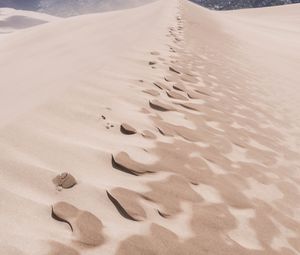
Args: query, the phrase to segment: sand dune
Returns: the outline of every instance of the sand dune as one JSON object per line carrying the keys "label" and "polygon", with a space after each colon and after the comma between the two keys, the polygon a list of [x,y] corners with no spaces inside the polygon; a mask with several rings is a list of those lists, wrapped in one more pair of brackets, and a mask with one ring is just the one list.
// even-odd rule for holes
{"label": "sand dune", "polygon": [[34,12],[29,11],[17,10],[10,8],[0,8],[0,35],[2,34],[6,34],[17,31],[21,29],[23,29],[35,26],[54,21],[59,20],[60,18],[45,14]]}
{"label": "sand dune", "polygon": [[300,34],[299,5],[250,10],[223,12],[209,11],[185,0],[161,0],[133,9],[67,18],[12,33],[0,39],[0,150],[0,254],[16,255],[141,254],[214,254],[300,254],[300,199],[299,192],[300,174],[300,121],[298,112],[300,101],[299,87],[300,81]]}

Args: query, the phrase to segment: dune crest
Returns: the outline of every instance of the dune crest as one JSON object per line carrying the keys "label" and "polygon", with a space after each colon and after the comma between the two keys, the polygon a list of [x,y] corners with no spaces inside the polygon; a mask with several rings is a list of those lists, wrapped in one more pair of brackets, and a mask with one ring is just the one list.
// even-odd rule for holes
{"label": "dune crest", "polygon": [[[300,149],[299,94],[300,24],[294,8],[300,9],[300,5],[264,9],[223,12],[210,11],[185,0],[159,0],[148,5],[121,11],[67,18],[7,35],[0,42],[0,150],[0,208],[0,251],[4,254],[58,255],[97,254],[163,254],[219,255],[248,254],[296,255],[300,253],[300,189]],[[70,169],[70,173],[58,174],[61,169]]]}

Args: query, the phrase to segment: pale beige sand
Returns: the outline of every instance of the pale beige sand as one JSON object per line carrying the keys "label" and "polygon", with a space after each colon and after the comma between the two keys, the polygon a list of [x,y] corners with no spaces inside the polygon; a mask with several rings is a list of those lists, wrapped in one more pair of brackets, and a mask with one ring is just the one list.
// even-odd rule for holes
{"label": "pale beige sand", "polygon": [[62,255],[95,254],[154,255],[189,254],[193,255],[260,254],[290,255],[300,254],[300,197],[299,193],[300,173],[300,121],[298,111],[300,104],[300,43],[300,5],[228,12],[209,11],[185,0],[160,0],[153,3],[129,10],[81,16],[59,20],[7,35],[0,40],[0,209],[0,254],[15,255]]}

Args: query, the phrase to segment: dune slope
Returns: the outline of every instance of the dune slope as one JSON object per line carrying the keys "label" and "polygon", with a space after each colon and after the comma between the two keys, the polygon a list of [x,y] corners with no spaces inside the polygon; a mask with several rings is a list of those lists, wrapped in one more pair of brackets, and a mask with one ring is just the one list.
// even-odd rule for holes
{"label": "dune slope", "polygon": [[222,13],[209,11],[185,0],[160,0],[144,6],[128,10],[68,18],[13,33],[0,40],[0,177],[0,254],[28,255],[89,254],[193,254],[300,254],[300,205],[299,186],[300,152],[299,87],[299,55],[300,23],[295,7],[300,11],[300,5]]}

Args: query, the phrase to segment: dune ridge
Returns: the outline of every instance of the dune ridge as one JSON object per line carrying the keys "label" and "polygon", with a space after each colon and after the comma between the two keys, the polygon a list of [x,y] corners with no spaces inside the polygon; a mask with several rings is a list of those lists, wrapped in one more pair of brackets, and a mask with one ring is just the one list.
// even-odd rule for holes
{"label": "dune ridge", "polygon": [[29,11],[17,10],[10,8],[0,8],[0,36],[8,34],[19,30],[28,28],[47,23],[49,22],[58,21],[60,18],[46,14]]}
{"label": "dune ridge", "polygon": [[[222,13],[207,10],[185,0],[160,0],[144,6],[128,10],[70,18],[14,33],[0,41],[1,88],[0,133],[1,163],[0,194],[0,251],[4,254],[75,254],[215,254],[300,254],[299,181],[300,157],[300,123],[297,114],[300,99],[297,93],[299,57],[299,19],[290,6]],[[266,14],[258,19],[252,20],[256,12]],[[273,19],[278,13],[282,14],[280,22]]]}

